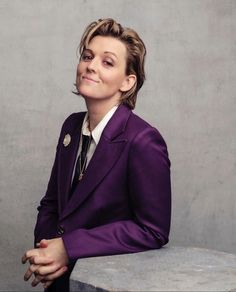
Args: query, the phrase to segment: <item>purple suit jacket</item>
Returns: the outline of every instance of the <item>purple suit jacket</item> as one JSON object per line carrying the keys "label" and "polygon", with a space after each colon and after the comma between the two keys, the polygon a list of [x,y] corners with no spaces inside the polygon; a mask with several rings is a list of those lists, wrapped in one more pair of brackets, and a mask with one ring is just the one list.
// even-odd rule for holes
{"label": "purple suit jacket", "polygon": [[[138,252],[150,249],[159,248],[167,243],[170,229],[171,207],[170,163],[165,142],[158,131],[136,115],[125,105],[120,105],[106,126],[92,158],[81,181],[71,196],[69,196],[73,169],[78,149],[81,128],[85,113],[75,113],[69,116],[63,124],[57,148],[56,155],[46,194],[40,202],[38,217],[35,229],[35,241],[38,242],[44,238],[48,239],[61,236],[71,262],[86,257]],[[66,134],[71,135],[71,143],[66,147],[62,144]]]}

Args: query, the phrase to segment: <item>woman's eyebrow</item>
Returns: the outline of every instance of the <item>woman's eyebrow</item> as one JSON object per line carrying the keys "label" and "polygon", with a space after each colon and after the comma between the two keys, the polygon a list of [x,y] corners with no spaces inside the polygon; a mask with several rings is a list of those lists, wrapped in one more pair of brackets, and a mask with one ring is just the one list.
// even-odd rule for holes
{"label": "woman's eyebrow", "polygon": [[90,49],[86,48],[86,50],[85,48],[83,52],[88,52],[92,53],[94,52]]}
{"label": "woman's eyebrow", "polygon": [[105,51],[104,54],[108,54],[107,53],[111,54],[117,58],[115,59],[118,59],[117,55],[114,53],[109,51]]}
{"label": "woman's eyebrow", "polygon": [[[113,52],[109,51],[105,51],[104,54],[111,54],[117,59],[118,59],[117,55]],[[88,52],[92,54],[94,54],[93,50],[88,48],[84,49],[84,52]]]}

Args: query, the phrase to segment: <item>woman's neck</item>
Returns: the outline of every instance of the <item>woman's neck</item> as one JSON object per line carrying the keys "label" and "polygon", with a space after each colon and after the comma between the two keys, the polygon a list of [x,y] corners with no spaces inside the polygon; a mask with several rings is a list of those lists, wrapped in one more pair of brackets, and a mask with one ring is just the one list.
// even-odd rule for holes
{"label": "woman's neck", "polygon": [[88,110],[89,124],[89,130],[92,131],[99,123],[103,118],[109,111],[111,108],[119,104],[119,102],[118,101],[98,100],[91,100],[85,99],[86,105]]}

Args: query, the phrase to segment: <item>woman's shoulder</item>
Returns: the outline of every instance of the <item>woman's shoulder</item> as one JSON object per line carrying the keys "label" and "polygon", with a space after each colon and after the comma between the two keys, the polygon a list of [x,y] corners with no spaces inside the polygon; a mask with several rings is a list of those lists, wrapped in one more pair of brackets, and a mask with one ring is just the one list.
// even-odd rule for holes
{"label": "woman's shoulder", "polygon": [[62,129],[69,128],[73,128],[77,126],[80,122],[82,123],[85,116],[86,112],[77,112],[70,114],[64,121],[62,127]]}
{"label": "woman's shoulder", "polygon": [[80,112],[76,112],[72,113],[65,119],[64,123],[72,122],[82,118],[84,118],[84,117],[86,113],[86,111],[82,111]]}
{"label": "woman's shoulder", "polygon": [[162,135],[156,127],[157,126],[152,125],[148,122],[136,114],[132,112],[129,123],[130,124],[130,128],[134,129],[133,130],[137,135],[142,132],[151,133],[153,133],[163,139]]}
{"label": "woman's shoulder", "polygon": [[[154,126],[153,126],[148,122],[144,120],[144,119],[133,113],[132,113],[130,117],[129,128],[128,130],[130,134],[132,131],[132,136],[131,143],[133,147],[133,151],[135,149],[141,153],[143,150],[145,151],[154,147],[156,150],[167,158],[168,158],[168,154],[167,145],[165,140],[159,130]],[[170,166],[169,158],[168,162]]]}
{"label": "woman's shoulder", "polygon": [[135,113],[133,111],[130,117],[130,122],[138,128],[136,129],[153,128],[153,126],[148,122],[138,115]]}
{"label": "woman's shoulder", "polygon": [[136,114],[132,112],[132,115],[131,113],[128,125],[127,130],[128,135],[133,137],[133,141],[139,140],[146,139],[151,137],[159,141],[159,143],[164,143],[162,144],[166,145],[165,139],[163,137],[156,125],[152,125],[148,122]]}
{"label": "woman's shoulder", "polygon": [[77,123],[82,120],[82,122],[86,114],[86,112],[75,112],[77,113],[72,113],[64,120],[63,125],[64,126]]}

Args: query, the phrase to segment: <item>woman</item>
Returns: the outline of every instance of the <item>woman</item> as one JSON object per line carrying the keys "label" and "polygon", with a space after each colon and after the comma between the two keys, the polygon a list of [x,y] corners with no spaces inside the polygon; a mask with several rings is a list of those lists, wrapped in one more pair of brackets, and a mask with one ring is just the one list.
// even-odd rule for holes
{"label": "woman", "polygon": [[137,94],[145,79],[144,60],[146,52],[144,44],[135,31],[123,27],[112,19],[104,19],[90,24],[85,31],[80,44],[80,61],[77,68],[76,85],[79,94],[84,98],[87,108],[87,112],[74,113],[66,119],[62,127],[54,163],[46,194],[40,203],[35,232],[35,243],[37,248],[27,251],[22,259],[23,264],[29,260],[30,266],[25,275],[26,281],[34,274],[33,287],[42,282],[47,291],[69,291],[69,276],[76,260],[85,257],[130,253],[159,248],[168,242],[170,223],[171,193],[170,180],[170,165],[166,145],[159,132],[132,112],[135,105]]}

